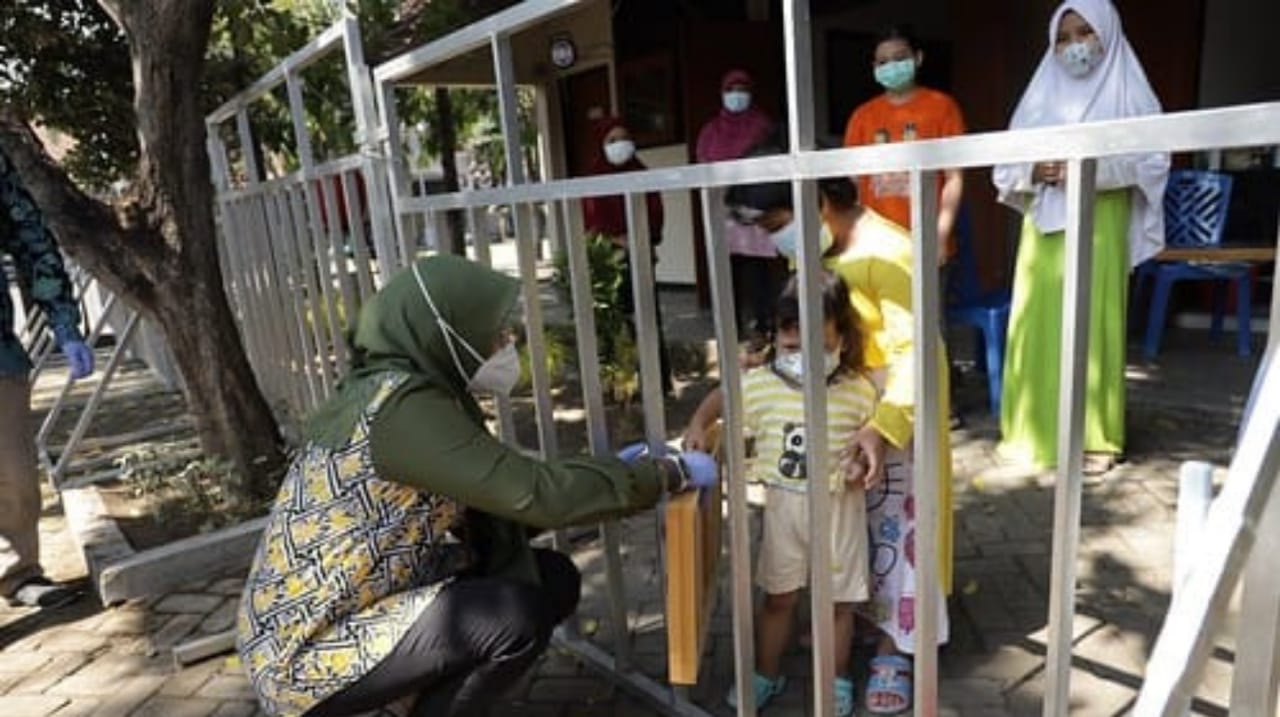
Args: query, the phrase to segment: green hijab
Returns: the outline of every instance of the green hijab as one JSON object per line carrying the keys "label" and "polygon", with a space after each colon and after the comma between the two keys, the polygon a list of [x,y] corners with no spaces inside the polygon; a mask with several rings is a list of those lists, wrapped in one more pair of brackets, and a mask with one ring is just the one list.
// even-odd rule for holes
{"label": "green hijab", "polygon": [[[329,448],[339,448],[349,441],[357,422],[378,388],[380,375],[392,371],[410,374],[412,382],[434,385],[452,393],[479,423],[484,415],[465,386],[482,362],[457,341],[459,336],[482,357],[489,357],[518,298],[519,281],[458,256],[440,255],[416,260],[413,266],[401,271],[361,309],[352,344],[352,366],[332,397],[319,408],[307,424],[306,439]],[[419,284],[419,275],[440,317],[435,316]],[[453,329],[453,354],[441,319]],[[459,373],[458,362],[466,375]]]}

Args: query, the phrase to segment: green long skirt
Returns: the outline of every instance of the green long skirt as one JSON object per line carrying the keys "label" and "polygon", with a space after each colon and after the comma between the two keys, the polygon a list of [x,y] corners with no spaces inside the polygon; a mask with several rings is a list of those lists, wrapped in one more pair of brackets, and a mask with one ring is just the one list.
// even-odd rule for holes
{"label": "green long skirt", "polygon": [[[1002,441],[998,452],[1008,459],[1046,469],[1057,465],[1058,416],[1065,251],[1064,232],[1041,234],[1029,216],[1024,221],[1018,252],[1005,360],[1001,414]],[[1130,212],[1129,190],[1100,193],[1095,204],[1092,286],[1089,334],[1084,447],[1087,452],[1119,453],[1123,450],[1125,433],[1125,380],[1129,253],[1127,237]]]}

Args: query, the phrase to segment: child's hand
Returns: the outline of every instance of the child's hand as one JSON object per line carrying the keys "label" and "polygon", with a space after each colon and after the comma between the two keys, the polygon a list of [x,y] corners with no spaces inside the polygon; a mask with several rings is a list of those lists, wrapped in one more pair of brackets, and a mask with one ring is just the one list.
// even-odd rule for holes
{"label": "child's hand", "polygon": [[841,467],[844,474],[844,481],[848,489],[866,489],[872,487],[866,484],[869,476],[865,461],[859,456],[855,457],[851,457],[841,462]]}
{"label": "child's hand", "polygon": [[707,452],[707,442],[706,433],[703,427],[695,424],[690,424],[685,431],[682,441],[682,446],[685,451],[696,451]]}

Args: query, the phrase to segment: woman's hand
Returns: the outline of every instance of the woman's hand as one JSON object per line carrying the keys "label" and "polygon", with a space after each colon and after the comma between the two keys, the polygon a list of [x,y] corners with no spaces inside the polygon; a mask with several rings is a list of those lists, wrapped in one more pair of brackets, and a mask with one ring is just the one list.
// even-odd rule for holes
{"label": "woman's hand", "polygon": [[1051,185],[1058,185],[1066,180],[1066,164],[1062,161],[1056,161],[1052,162],[1046,162],[1036,163],[1033,168],[1033,182]]}
{"label": "woman's hand", "polygon": [[840,464],[846,475],[846,480],[851,480],[853,476],[860,474],[865,488],[869,490],[877,486],[884,478],[884,458],[888,445],[884,437],[873,427],[868,425],[860,429],[841,453]]}

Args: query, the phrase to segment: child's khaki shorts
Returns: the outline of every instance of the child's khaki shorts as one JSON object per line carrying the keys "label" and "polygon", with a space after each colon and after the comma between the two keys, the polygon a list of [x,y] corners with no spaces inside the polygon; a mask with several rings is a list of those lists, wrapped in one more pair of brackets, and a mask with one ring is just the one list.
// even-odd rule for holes
{"label": "child's khaki shorts", "polygon": [[[771,486],[767,489],[763,523],[763,534],[757,568],[757,585],[770,594],[787,593],[807,587],[809,570],[809,494]],[[865,499],[863,490],[845,490],[831,495],[832,561],[830,568],[833,586],[833,597],[836,602],[864,602],[870,597],[868,573],[868,543]]]}

